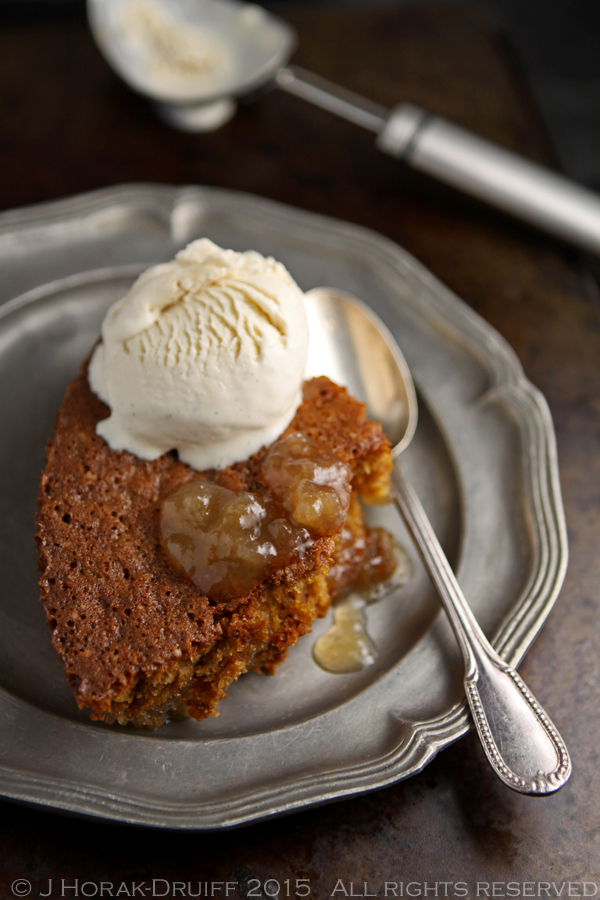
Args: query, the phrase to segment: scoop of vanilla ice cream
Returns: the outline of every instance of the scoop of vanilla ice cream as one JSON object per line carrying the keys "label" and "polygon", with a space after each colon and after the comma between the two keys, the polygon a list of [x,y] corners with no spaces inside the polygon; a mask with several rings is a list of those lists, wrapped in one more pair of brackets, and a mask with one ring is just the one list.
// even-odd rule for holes
{"label": "scoop of vanilla ice cream", "polygon": [[90,388],[110,407],[111,415],[98,423],[97,430],[113,450],[126,450],[149,461],[175,448],[181,460],[196,469],[220,468],[245,458],[280,435],[290,422],[299,403],[308,347],[308,330],[303,294],[282,264],[253,251],[242,253],[221,249],[208,239],[199,239],[180,252],[172,262],[154,266],[140,276],[127,295],[110,308],[102,325],[102,340],[95,349],[89,367]]}

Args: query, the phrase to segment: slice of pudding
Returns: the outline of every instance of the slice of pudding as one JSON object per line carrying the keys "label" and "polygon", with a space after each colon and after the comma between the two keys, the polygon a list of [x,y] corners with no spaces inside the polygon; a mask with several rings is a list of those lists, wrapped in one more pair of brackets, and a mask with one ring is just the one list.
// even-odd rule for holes
{"label": "slice of pudding", "polygon": [[[276,551],[263,571],[257,569],[249,581],[241,584],[233,568],[225,569],[217,590],[198,587],[169,550],[164,528],[165,502],[191,481],[215,486],[234,494],[249,493],[280,508],[285,523],[307,494],[295,493],[296,508],[288,500],[298,485],[293,482],[287,495],[281,491],[281,465],[264,463],[270,448],[263,448],[246,460],[217,471],[198,473],[171,453],[145,461],[125,450],[113,451],[95,429],[109,409],[90,391],[86,371],[68,388],[47,453],[47,464],[41,480],[37,526],[41,595],[53,641],[79,706],[92,709],[92,718],[156,727],[183,704],[197,720],[213,714],[228,685],[248,670],[272,672],[298,638],[309,631],[314,618],[325,615],[333,598],[379,550],[379,533],[371,534],[365,526],[359,496],[369,503],[387,500],[392,453],[380,427],[366,417],[364,406],[324,377],[304,384],[303,400],[284,435],[305,436],[310,450],[335,459],[347,472],[348,509],[333,523],[330,508],[319,534],[319,498],[309,492],[308,537],[290,543],[270,541]],[[244,533],[231,528],[240,553],[247,551]]]}

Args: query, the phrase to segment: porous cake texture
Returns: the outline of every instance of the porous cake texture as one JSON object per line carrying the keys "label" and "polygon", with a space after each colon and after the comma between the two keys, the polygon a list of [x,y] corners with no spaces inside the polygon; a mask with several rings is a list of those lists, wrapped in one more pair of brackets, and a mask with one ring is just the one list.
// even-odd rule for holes
{"label": "porous cake texture", "polygon": [[[392,454],[380,427],[367,418],[364,406],[326,378],[313,379],[304,385],[303,401],[286,433],[300,430],[330,450],[352,469],[352,499],[347,523],[338,536],[315,538],[303,557],[279,569],[247,595],[224,602],[212,601],[169,565],[160,546],[159,513],[163,498],[192,479],[207,479],[231,490],[266,491],[260,467],[267,447],[245,461],[216,472],[197,473],[170,453],[148,463],[125,451],[113,452],[96,432],[96,423],[110,414],[108,408],[89,390],[86,368],[69,387],[47,448],[47,464],[40,484],[37,536],[41,596],[52,638],[79,707],[90,707],[93,719],[155,727],[183,705],[196,720],[213,715],[229,684],[249,670],[272,672],[298,638],[310,630],[312,620],[327,613],[333,594],[351,580],[376,545],[365,526],[358,495],[368,502],[381,502],[387,498]],[[332,563],[336,571],[335,581],[326,577]]]}

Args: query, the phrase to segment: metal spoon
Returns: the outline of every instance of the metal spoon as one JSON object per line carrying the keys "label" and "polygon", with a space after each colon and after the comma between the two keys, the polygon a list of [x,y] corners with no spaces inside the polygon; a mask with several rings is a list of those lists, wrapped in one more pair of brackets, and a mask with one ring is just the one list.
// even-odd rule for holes
{"label": "metal spoon", "polygon": [[[416,494],[404,478],[396,460],[392,475],[392,494],[413,538],[448,615],[462,652],[465,664],[465,692],[478,733],[491,766],[506,785],[521,793],[542,795],[557,791],[569,778],[571,767],[568,751],[556,728],[514,669],[501,659],[489,643],[473,615]],[[365,402],[370,416],[380,421],[397,457],[414,436],[417,419],[417,400],[409,369],[392,335],[375,314],[360,301],[336,289],[319,287],[306,294],[311,342],[307,371],[310,376],[326,375],[343,384],[356,396]]]}

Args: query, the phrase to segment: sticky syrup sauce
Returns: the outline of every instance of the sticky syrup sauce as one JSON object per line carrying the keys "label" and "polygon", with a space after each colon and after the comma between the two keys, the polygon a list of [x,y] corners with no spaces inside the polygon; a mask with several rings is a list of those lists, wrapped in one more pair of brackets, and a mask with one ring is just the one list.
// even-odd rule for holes
{"label": "sticky syrup sauce", "polygon": [[387,532],[382,529],[374,529],[376,549],[366,560],[353,583],[338,597],[333,606],[333,623],[326,632],[317,639],[313,648],[313,658],[322,669],[333,674],[347,674],[359,672],[374,662],[377,651],[367,631],[365,607],[406,582],[412,574],[412,563],[404,548]]}
{"label": "sticky syrup sauce", "polygon": [[316,642],[313,648],[313,658],[322,669],[333,674],[348,674],[360,671],[374,662],[376,654],[376,649],[366,630],[363,608],[366,603],[359,596],[349,594],[333,605],[334,622]]}
{"label": "sticky syrup sauce", "polygon": [[345,520],[350,501],[350,469],[328,451],[302,433],[295,432],[271,445],[262,464],[262,474],[269,490],[252,492],[234,492],[211,482],[196,480],[178,489],[163,501],[160,516],[161,546],[173,568],[190,579],[201,591],[214,600],[225,601],[248,594],[272,572],[303,556],[315,537],[338,533]]}

